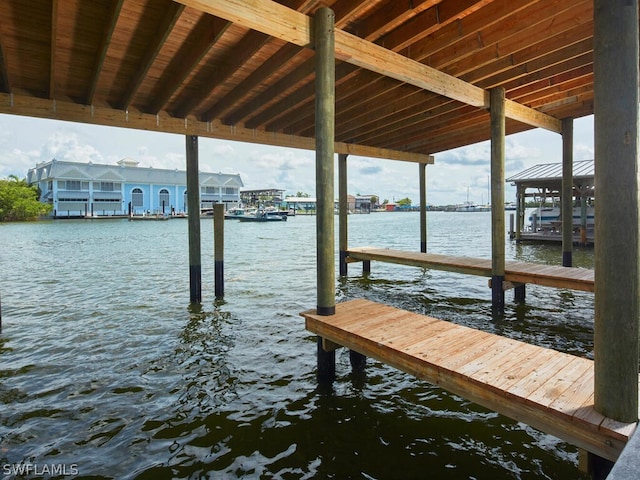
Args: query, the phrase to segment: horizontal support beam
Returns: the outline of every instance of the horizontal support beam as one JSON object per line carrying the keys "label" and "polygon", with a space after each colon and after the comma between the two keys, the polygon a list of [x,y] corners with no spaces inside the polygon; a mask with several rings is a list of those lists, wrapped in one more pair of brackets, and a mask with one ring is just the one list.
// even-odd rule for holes
{"label": "horizontal support beam", "polygon": [[[315,140],[310,137],[304,137],[229,126],[216,121],[212,122],[203,122],[191,117],[185,119],[172,117],[163,112],[157,115],[131,111],[125,111],[102,106],[83,105],[68,101],[44,99],[27,96],[0,93],[0,113],[100,125],[186,135],[194,135],[202,137],[308,150],[315,151]],[[335,153],[427,164],[434,164],[434,156],[341,142],[335,142]]]}
{"label": "horizontal support beam", "polygon": [[[356,36],[336,28],[335,35],[335,55],[338,59],[360,67],[466,104],[485,109],[489,109],[489,93],[481,88]],[[174,0],[190,7],[225,19],[251,29],[256,30],[302,47],[313,48],[312,20],[309,16],[283,6],[271,0]],[[507,101],[505,108],[505,117],[536,127],[561,133],[561,120],[512,101]]]}

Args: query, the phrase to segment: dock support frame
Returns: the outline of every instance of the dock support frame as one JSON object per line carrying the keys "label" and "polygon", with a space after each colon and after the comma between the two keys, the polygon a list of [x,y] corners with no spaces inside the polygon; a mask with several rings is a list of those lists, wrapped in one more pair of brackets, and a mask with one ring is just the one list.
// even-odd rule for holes
{"label": "dock support frame", "polygon": [[191,135],[186,135],[187,189],[188,221],[189,253],[190,302],[194,303],[200,303],[202,299],[201,264],[201,254],[200,213],[200,185],[199,180],[198,137]]}
{"label": "dock support frame", "polygon": [[[316,189],[317,205],[316,226],[317,248],[317,313],[321,315],[335,315],[335,269],[334,236],[334,169],[335,101],[335,46],[334,30],[335,16],[332,10],[322,6],[316,11],[314,28],[315,42],[315,79],[316,85],[315,108],[316,167]],[[332,381],[335,377],[335,351],[326,352],[322,347],[322,339],[318,337],[317,360],[319,381]]]}

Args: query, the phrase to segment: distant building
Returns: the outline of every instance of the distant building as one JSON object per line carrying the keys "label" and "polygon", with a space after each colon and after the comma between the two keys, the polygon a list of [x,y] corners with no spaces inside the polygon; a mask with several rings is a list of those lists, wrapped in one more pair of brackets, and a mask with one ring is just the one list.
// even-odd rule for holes
{"label": "distant building", "polygon": [[281,189],[260,189],[256,190],[244,190],[240,192],[241,199],[243,204],[249,206],[255,206],[259,205],[270,206],[281,206],[283,199],[282,193],[285,191]]}
{"label": "distant building", "polygon": [[[40,188],[41,194],[40,201],[52,204],[54,217],[102,216],[125,215],[129,213],[129,208],[134,215],[149,213],[187,213],[186,178],[186,171],[140,167],[136,161],[126,158],[113,165],[59,161],[55,159],[39,164],[28,172],[27,182]],[[212,208],[214,203],[221,203],[235,205],[240,203],[240,189],[243,183],[239,174],[229,174],[200,172],[200,201],[201,209]]]}

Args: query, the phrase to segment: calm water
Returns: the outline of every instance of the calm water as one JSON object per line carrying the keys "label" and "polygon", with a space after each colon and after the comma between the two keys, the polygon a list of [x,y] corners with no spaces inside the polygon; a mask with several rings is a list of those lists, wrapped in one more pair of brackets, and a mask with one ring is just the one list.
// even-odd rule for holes
{"label": "calm water", "polygon": [[[315,374],[315,337],[305,331],[301,311],[315,307],[315,218],[298,216],[285,223],[262,224],[225,222],[225,301],[214,301],[212,221],[202,220],[203,301],[201,306],[189,305],[187,222],[72,221],[0,224],[0,288],[3,328],[0,337],[0,476],[14,478],[10,468],[39,468],[36,478],[48,469],[85,478],[182,478],[491,479],[588,478],[578,473],[576,448],[369,359],[365,377],[351,376],[347,352],[337,352],[337,379],[331,388],[317,386]],[[364,297],[578,355],[592,356],[593,295],[529,285],[526,305],[517,307],[508,291],[506,317],[492,320],[487,279],[373,262],[371,275],[363,279],[360,265],[351,264],[348,279],[338,281],[338,300]],[[489,213],[448,213],[429,213],[429,252],[491,258]],[[419,249],[419,217],[417,213],[381,213],[349,216],[350,245]],[[507,258],[559,264],[560,246],[517,246],[507,240]],[[575,264],[592,267],[592,249],[575,251]]]}

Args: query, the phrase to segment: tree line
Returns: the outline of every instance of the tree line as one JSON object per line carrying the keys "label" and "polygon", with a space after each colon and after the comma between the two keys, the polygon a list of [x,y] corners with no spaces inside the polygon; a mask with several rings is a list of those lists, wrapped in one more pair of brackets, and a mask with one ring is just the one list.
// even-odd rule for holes
{"label": "tree line", "polygon": [[28,185],[25,179],[19,179],[16,175],[12,175],[5,179],[0,179],[0,222],[33,220],[39,217],[50,213],[52,206],[39,201],[40,193],[38,187]]}

